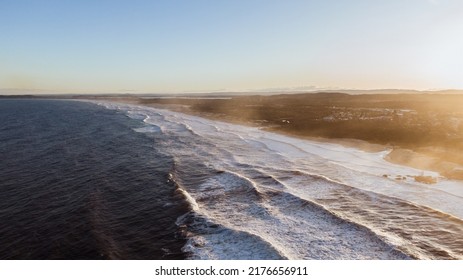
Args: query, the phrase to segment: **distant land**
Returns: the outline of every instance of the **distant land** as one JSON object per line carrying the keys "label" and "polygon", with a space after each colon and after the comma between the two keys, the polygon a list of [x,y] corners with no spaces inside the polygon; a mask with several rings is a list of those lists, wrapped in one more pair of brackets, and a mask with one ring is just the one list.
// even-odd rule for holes
{"label": "distant land", "polygon": [[152,93],[148,92],[144,93],[136,93],[131,91],[114,93],[115,92],[91,93],[81,93],[63,92],[35,89],[16,89],[6,88],[0,89],[0,96],[4,95],[8,96],[12,95],[16,96],[25,95],[52,96],[62,96],[66,98],[70,96],[125,96],[148,97],[152,96],[161,97],[173,97],[204,96],[236,96],[259,95],[297,94],[306,93],[318,93],[322,92],[327,93],[344,93],[352,95],[373,94],[463,94],[463,89],[429,90],[394,89],[370,89],[366,90],[362,89],[325,89],[306,87],[301,88],[283,88],[267,89],[243,91],[228,91],[224,90],[216,91],[192,92],[164,93]]}

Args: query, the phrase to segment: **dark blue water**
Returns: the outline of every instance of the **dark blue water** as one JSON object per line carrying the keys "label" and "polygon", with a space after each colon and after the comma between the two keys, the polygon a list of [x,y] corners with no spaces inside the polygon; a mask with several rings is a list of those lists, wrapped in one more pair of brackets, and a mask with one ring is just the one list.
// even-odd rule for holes
{"label": "dark blue water", "polygon": [[188,211],[188,206],[174,184],[167,179],[173,164],[173,159],[157,150],[156,139],[133,131],[140,123],[116,111],[106,110],[96,105],[73,101],[47,100],[0,100],[0,259],[181,259],[185,257],[180,248],[186,243],[175,223],[177,217]]}

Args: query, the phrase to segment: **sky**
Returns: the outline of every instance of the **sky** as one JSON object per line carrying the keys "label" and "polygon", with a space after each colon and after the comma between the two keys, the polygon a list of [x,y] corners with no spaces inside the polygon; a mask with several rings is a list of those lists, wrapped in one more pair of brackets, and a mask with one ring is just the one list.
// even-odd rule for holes
{"label": "sky", "polygon": [[463,0],[278,0],[186,0],[182,1],[114,0],[53,0],[0,0],[0,89],[40,90],[64,93],[101,93],[105,92],[156,93],[221,91],[247,91],[267,89],[316,88],[370,89],[463,89]]}

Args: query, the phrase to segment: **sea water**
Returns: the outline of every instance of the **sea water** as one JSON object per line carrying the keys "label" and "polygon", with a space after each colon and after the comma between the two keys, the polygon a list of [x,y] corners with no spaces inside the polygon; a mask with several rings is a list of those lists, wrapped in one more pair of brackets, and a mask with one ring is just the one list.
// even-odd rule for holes
{"label": "sea water", "polygon": [[[249,127],[209,120],[172,111],[118,103],[38,100],[11,100],[0,102],[1,129],[0,220],[8,226],[0,228],[2,239],[0,245],[3,258],[130,258],[253,259],[463,259],[463,186],[461,182],[445,180],[436,173],[392,164],[383,159],[388,151],[370,153],[338,145],[297,139]],[[439,177],[438,183],[431,185],[416,182],[412,176],[425,175]],[[406,180],[394,180],[398,175]]]}

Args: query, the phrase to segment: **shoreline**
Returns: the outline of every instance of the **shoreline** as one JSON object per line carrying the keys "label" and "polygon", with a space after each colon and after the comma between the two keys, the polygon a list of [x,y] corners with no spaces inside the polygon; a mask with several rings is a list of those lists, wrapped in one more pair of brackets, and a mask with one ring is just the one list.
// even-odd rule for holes
{"label": "shoreline", "polygon": [[[439,173],[440,177],[451,180],[463,180],[463,166],[408,149],[390,145],[371,143],[364,140],[348,138],[330,138],[301,135],[276,129],[271,126],[260,123],[249,121],[244,121],[230,115],[195,111],[191,109],[189,105],[177,104],[142,103],[140,99],[136,98],[103,98],[103,100],[134,105],[163,109],[186,114],[212,120],[231,123],[251,127],[255,127],[266,131],[300,139],[321,143],[328,143],[340,145],[344,147],[357,149],[364,152],[372,153],[376,153],[389,150],[388,154],[382,159],[394,164],[426,171],[431,171]],[[425,176],[420,176],[414,180],[422,183],[433,184],[436,182],[437,178]]]}
{"label": "shoreline", "polygon": [[212,120],[226,122],[233,124],[244,125],[242,126],[256,127],[266,131],[292,137],[321,143],[329,143],[341,145],[345,147],[354,148],[367,152],[379,152],[394,148],[391,146],[372,143],[358,139],[350,139],[346,138],[342,139],[336,138],[329,138],[310,136],[298,135],[275,129],[270,126],[263,126],[250,121],[242,121],[224,114],[217,114],[202,112],[198,112],[190,109],[190,106],[178,104],[162,104],[152,103],[148,104],[142,103],[138,100],[130,99],[119,99],[107,98],[109,99],[102,99],[116,102],[155,108],[164,109]]}

